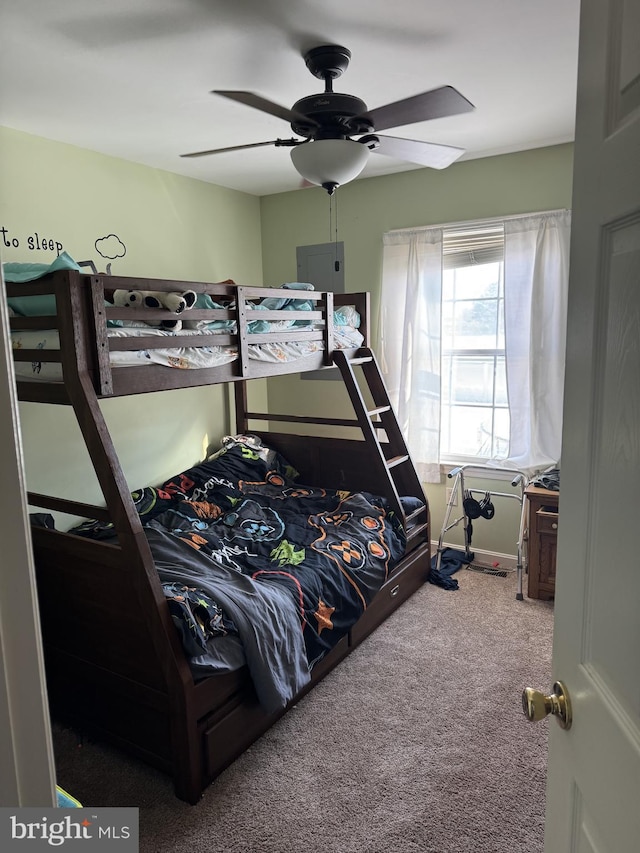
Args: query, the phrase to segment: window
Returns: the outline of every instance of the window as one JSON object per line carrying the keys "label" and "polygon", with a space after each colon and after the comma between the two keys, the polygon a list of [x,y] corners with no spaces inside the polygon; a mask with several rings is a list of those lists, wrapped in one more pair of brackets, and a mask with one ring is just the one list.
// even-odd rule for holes
{"label": "window", "polygon": [[383,235],[383,261],[379,324],[381,367],[404,435],[421,479],[426,483],[441,482],[442,463],[475,461],[531,473],[557,465],[560,460],[569,257],[570,211],[548,211],[469,223],[457,223],[391,231]]}
{"label": "window", "polygon": [[504,321],[504,228],[498,227],[469,230],[444,229],[443,234],[443,258],[441,324],[441,372],[440,459],[445,462],[507,458],[509,446],[509,412],[506,382]]}

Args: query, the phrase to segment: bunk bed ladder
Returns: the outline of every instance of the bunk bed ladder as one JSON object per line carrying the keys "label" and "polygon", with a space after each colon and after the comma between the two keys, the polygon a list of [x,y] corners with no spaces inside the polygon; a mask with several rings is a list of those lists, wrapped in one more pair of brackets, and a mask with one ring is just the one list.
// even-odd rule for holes
{"label": "bunk bed ladder", "polygon": [[[336,349],[333,354],[334,361],[340,370],[365,440],[371,448],[373,458],[377,460],[389,483],[391,504],[394,510],[404,519],[408,542],[425,533],[429,524],[428,512],[423,489],[391,404],[383,377],[373,351],[366,346],[349,353]],[[419,508],[407,513],[402,506],[401,495],[419,498],[424,504]],[[365,396],[365,388],[373,404],[372,408]]]}

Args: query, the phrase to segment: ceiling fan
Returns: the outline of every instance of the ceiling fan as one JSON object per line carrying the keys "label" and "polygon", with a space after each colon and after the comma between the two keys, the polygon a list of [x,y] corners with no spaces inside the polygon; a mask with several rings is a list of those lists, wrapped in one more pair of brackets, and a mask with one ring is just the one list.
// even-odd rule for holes
{"label": "ceiling fan", "polygon": [[380,130],[473,111],[474,106],[452,86],[444,86],[370,110],[362,100],[354,96],[333,92],[333,81],[341,75],[349,65],[351,54],[346,47],[335,45],[322,45],[309,50],[304,56],[306,66],[315,77],[324,80],[324,93],[303,97],[289,109],[248,91],[212,90],[216,94],[285,120],[299,138],[279,139],[183,154],[182,157],[197,157],[265,146],[290,147],[293,164],[306,182],[321,186],[331,195],[338,186],[354,179],[365,167],[370,151],[436,169],[446,168],[465,152],[461,148],[415,140],[379,135]]}

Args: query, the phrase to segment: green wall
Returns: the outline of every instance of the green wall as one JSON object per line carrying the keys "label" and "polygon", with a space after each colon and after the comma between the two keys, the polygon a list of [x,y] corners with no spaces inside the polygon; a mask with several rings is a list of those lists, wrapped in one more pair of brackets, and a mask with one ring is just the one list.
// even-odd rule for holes
{"label": "green wall", "polygon": [[[0,246],[2,261],[50,263],[58,252],[49,250],[49,240],[62,245],[76,261],[91,260],[103,271],[110,260],[99,255],[94,244],[99,239],[115,233],[127,252],[111,261],[114,274],[211,281],[231,278],[239,282],[262,284],[260,205],[256,197],[0,127],[0,228],[5,228]],[[232,427],[229,416],[228,393],[224,387],[184,390],[104,401],[102,407],[131,489],[163,480],[201,459],[208,443],[215,442]],[[55,493],[83,501],[102,501],[74,416],[68,408],[25,403],[19,407],[28,487],[34,491]]]}
{"label": "green wall", "polygon": [[[383,232],[399,228],[464,221],[544,210],[571,207],[573,145],[566,144],[487,158],[460,162],[442,171],[419,169],[393,175],[359,180],[338,189],[335,197],[338,208],[338,237],[345,244],[345,284],[348,291],[369,290],[372,295],[373,347],[377,344],[376,328],[380,283]],[[263,262],[265,282],[294,280],[296,275],[296,246],[328,242],[333,238],[329,231],[329,197],[319,188],[262,197],[261,204]],[[348,406],[348,400],[337,382],[309,381],[289,377],[268,383],[271,410],[281,412],[294,404],[302,415],[316,411],[319,398],[327,410]],[[496,517],[490,522],[478,523],[472,544],[477,548],[513,555],[517,538],[517,502],[505,498],[496,508]],[[449,482],[440,486],[428,486],[435,539],[439,534],[446,504],[445,487]],[[448,540],[457,544],[463,542],[458,528],[450,533]],[[493,481],[494,491],[507,491],[503,483]]]}
{"label": "green wall", "polygon": [[[57,252],[48,248],[48,240],[61,244],[76,260],[92,260],[101,271],[108,261],[96,252],[95,241],[114,233],[126,248],[124,256],[110,260],[115,274],[211,281],[231,278],[239,282],[274,286],[296,279],[296,246],[332,241],[329,225],[329,196],[318,188],[267,196],[263,199],[0,127],[0,228],[4,228],[0,249],[2,261],[52,262]],[[358,180],[337,190],[338,238],[345,243],[346,288],[350,291],[367,290],[372,293],[373,343],[375,348],[383,232],[399,228],[469,220],[571,206],[572,144],[456,163],[444,171],[420,169],[388,176]],[[101,404],[131,488],[162,480],[200,459],[208,445],[233,427],[226,389],[191,389],[106,401]],[[71,412],[62,407],[20,404],[28,486],[35,491],[52,491],[84,501],[100,500],[83,443]],[[326,413],[351,406],[340,383],[281,376],[268,382],[269,403],[274,412]],[[517,534],[516,503],[508,502],[473,535],[475,548],[513,554]],[[436,539],[442,524],[445,505],[445,485],[427,487]],[[254,383],[251,405],[262,409],[266,392],[264,383]],[[447,539],[460,543],[457,529]]]}
{"label": "green wall", "polygon": [[[338,189],[335,196],[338,212],[338,237],[345,244],[345,286],[348,291],[368,290],[372,292],[375,322],[377,314],[382,252],[382,234],[389,230],[502,216],[571,206],[573,145],[568,144],[457,163],[444,170],[418,169],[393,175],[357,180]],[[296,246],[329,242],[335,237],[329,230],[329,197],[323,189],[313,188],[261,197],[262,251],[265,283],[296,280]]]}

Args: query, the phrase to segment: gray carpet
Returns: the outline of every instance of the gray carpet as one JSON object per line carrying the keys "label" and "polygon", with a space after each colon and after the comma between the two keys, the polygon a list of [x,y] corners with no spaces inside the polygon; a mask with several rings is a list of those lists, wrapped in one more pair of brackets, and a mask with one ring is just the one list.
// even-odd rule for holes
{"label": "gray carpet", "polygon": [[552,604],[531,600],[515,601],[515,575],[499,578],[463,570],[456,575],[461,588],[451,592],[427,584],[209,787],[195,808],[174,798],[169,778],[105,746],[89,742],[79,746],[74,732],[54,728],[58,783],[86,806],[139,806],[142,853],[165,851],[205,853],[463,853],[543,853],[544,797],[548,720],[532,726],[520,712],[522,687],[551,688]]}

